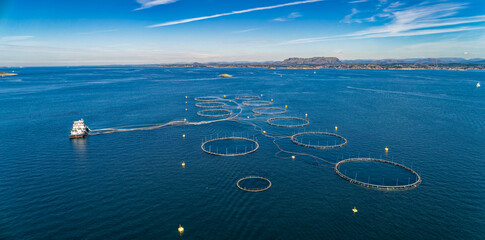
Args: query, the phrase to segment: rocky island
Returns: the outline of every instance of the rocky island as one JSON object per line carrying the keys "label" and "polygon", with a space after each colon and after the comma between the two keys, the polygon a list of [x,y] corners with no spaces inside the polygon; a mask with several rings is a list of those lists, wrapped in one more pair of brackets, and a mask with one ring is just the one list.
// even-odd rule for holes
{"label": "rocky island", "polygon": [[9,76],[14,76],[19,74],[16,73],[10,73],[4,72],[0,72],[0,76],[2,77]]}

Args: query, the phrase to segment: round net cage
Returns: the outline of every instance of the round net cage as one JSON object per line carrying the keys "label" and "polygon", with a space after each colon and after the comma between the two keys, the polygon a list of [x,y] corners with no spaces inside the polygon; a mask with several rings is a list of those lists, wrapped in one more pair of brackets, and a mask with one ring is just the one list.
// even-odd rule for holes
{"label": "round net cage", "polygon": [[196,101],[216,101],[221,100],[221,98],[212,96],[206,96],[202,97],[197,97],[193,99]]}
{"label": "round net cage", "polygon": [[302,133],[295,134],[291,136],[291,140],[293,143],[303,147],[321,149],[328,149],[341,148],[347,144],[347,140],[343,137],[339,135],[333,133],[323,132],[304,132]]}
{"label": "round net cage", "polygon": [[231,116],[232,112],[232,111],[225,109],[205,109],[207,110],[202,110],[197,112],[197,115],[205,117],[224,117]]}
{"label": "round net cage", "polygon": [[309,121],[305,119],[301,118],[293,117],[274,117],[276,118],[271,118],[266,121],[269,125],[278,127],[293,128],[303,127],[309,125]]}
{"label": "round net cage", "polygon": [[202,143],[201,148],[203,151],[209,154],[219,156],[226,156],[230,157],[246,155],[255,152],[259,147],[258,142],[252,139],[241,137],[226,137],[222,138],[218,138],[209,140]]}
{"label": "round net cage", "polygon": [[222,102],[216,102],[206,101],[202,101],[204,102],[199,102],[194,105],[201,108],[218,108],[226,106],[226,104]]}
{"label": "round net cage", "polygon": [[237,97],[234,99],[238,100],[247,101],[253,100],[257,100],[261,98],[258,96],[252,96],[246,95],[244,96],[235,96]]}
{"label": "round net cage", "polygon": [[364,187],[379,190],[389,191],[406,190],[412,189],[418,186],[421,182],[421,177],[417,172],[402,164],[387,160],[371,158],[352,158],[339,161],[334,168],[336,173],[345,180],[353,184]]}
{"label": "round net cage", "polygon": [[271,186],[272,184],[270,180],[266,178],[257,176],[248,176],[238,180],[236,186],[240,189],[244,191],[251,192],[260,192],[268,190]]}
{"label": "round net cage", "polygon": [[283,108],[271,107],[263,107],[259,108],[256,108],[252,109],[252,112],[256,114],[263,115],[275,115],[284,114],[288,111],[287,110]]}
{"label": "round net cage", "polygon": [[259,107],[264,106],[268,106],[272,104],[273,103],[269,101],[259,100],[256,100],[252,101],[245,101],[241,103],[246,106]]}

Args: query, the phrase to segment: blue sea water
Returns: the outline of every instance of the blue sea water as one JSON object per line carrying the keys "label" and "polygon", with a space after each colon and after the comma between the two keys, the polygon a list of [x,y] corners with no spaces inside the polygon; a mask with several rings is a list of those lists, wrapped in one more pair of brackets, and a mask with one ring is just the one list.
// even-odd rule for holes
{"label": "blue sea water", "polygon": [[[418,71],[238,69],[117,67],[12,68],[20,75],[0,79],[0,239],[485,239],[485,88],[475,88],[476,82],[485,80],[485,71]],[[239,118],[258,125],[271,135],[286,136],[303,131],[334,131],[348,139],[348,144],[344,148],[329,150],[308,149],[294,144],[286,137],[276,142],[289,151],[313,154],[333,163],[351,157],[374,157],[395,161],[417,170],[423,183],[413,190],[391,192],[377,191],[356,186],[340,178],[332,168],[316,166],[312,158],[298,155],[294,161],[286,154],[275,155],[278,151],[271,138],[265,137],[251,125],[233,121],[223,121],[199,125],[170,126],[148,131],[132,131],[90,136],[86,139],[68,140],[72,121],[82,118],[91,129],[97,129],[145,124],[160,124],[185,118],[190,122],[205,121],[209,118],[198,116],[194,98],[201,96],[216,96],[231,99],[240,95],[262,95],[261,100],[272,101],[274,107],[287,107],[288,112],[282,116],[307,117],[311,125],[300,129],[289,129],[270,126],[264,122],[269,116],[252,116],[251,107],[244,107]],[[253,154],[236,157],[211,156],[200,149],[203,139],[232,135],[256,138],[260,146]],[[358,172],[362,179],[378,184],[384,176],[392,183],[400,171],[373,164],[361,165],[348,171]],[[241,191],[236,185],[237,180],[250,174],[269,178],[273,185],[267,191],[255,193]],[[220,73],[232,74],[234,78],[217,78]],[[186,229],[181,237],[177,231],[179,223]],[[360,211],[355,214],[351,211],[354,206]]]}

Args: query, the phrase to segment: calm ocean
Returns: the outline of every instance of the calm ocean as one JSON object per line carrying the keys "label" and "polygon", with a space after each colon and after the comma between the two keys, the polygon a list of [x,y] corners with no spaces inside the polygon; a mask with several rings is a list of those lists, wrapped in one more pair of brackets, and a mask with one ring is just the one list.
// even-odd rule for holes
{"label": "calm ocean", "polygon": [[[485,82],[485,71],[447,71],[427,70],[405,71],[344,70],[224,69],[191,68],[95,67],[12,68],[20,75],[0,78],[0,239],[445,239],[485,239],[485,88],[475,88],[478,81]],[[195,97],[211,95],[233,100],[237,95],[262,95],[261,100],[273,101],[273,107],[287,107],[288,112],[283,116],[306,117],[311,124],[303,128],[289,129],[270,126],[264,121],[272,116],[252,116],[251,107],[244,107],[240,118],[258,125],[270,134],[289,136],[302,131],[336,131],[348,140],[346,147],[330,150],[310,149],[295,145],[286,138],[277,142],[289,151],[313,154],[334,163],[350,157],[375,157],[401,163],[418,171],[423,183],[413,190],[392,192],[377,191],[356,186],[340,178],[332,168],[316,166],[310,157],[298,156],[292,161],[287,155],[275,156],[278,150],[270,138],[264,136],[251,125],[233,121],[224,121],[200,125],[167,127],[148,131],[131,131],[91,136],[85,139],[69,140],[68,136],[73,121],[83,118],[91,130],[145,124],[162,124],[174,120],[203,121],[208,119],[195,114],[203,109],[195,106]],[[233,135],[250,137],[258,140],[260,148],[252,154],[236,157],[224,157],[209,155],[201,150],[202,139]],[[363,181],[408,182],[402,172],[369,164],[349,170]],[[252,193],[239,190],[236,185],[237,180],[248,175],[262,176],[272,181],[272,187],[265,192]],[[180,223],[186,229],[182,237],[177,230]],[[221,73],[232,74],[233,78],[218,78]],[[355,215],[351,210],[354,206],[359,210]]]}

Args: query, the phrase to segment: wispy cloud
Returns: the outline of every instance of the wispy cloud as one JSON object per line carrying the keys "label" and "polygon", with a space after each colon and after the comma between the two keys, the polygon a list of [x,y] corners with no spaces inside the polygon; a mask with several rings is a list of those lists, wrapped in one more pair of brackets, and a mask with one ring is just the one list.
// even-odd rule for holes
{"label": "wispy cloud", "polygon": [[33,38],[33,36],[4,36],[6,37],[2,37],[1,36],[0,41],[4,42],[19,41],[25,40]]}
{"label": "wispy cloud", "polygon": [[313,38],[297,39],[283,43],[285,44],[302,43],[307,43],[332,40],[351,39],[376,38],[408,36],[414,36],[465,31],[485,30],[483,26],[477,27],[461,26],[467,24],[485,22],[485,15],[465,17],[451,17],[467,6],[463,3],[440,3],[436,4],[423,3],[405,8],[398,8],[400,4],[395,4],[383,10],[386,13],[379,13],[391,19],[391,22],[382,26],[374,27],[352,33],[341,35],[317,37]]}
{"label": "wispy cloud", "polygon": [[259,28],[253,28],[249,29],[245,29],[231,32],[234,33],[243,33],[255,31],[261,29]]}
{"label": "wispy cloud", "polygon": [[251,12],[258,11],[266,10],[284,7],[297,5],[311,3],[320,2],[324,0],[304,0],[306,1],[301,1],[293,2],[282,4],[270,6],[254,8],[243,10],[239,10],[226,13],[223,13],[207,16],[192,18],[180,20],[167,22],[148,26],[150,28],[160,27],[174,25],[187,23],[191,22],[198,21],[215,18],[226,16]]}
{"label": "wispy cloud", "polygon": [[291,20],[297,18],[304,16],[302,15],[298,12],[294,12],[290,13],[287,17],[282,17],[273,19],[273,21],[277,21],[282,22]]}
{"label": "wispy cloud", "polygon": [[149,8],[160,5],[163,5],[173,3],[179,1],[177,0],[136,0],[140,5],[141,3],[141,7],[134,9],[135,11]]}
{"label": "wispy cloud", "polygon": [[359,22],[360,24],[361,20],[357,19],[353,19],[353,16],[359,13],[359,12],[356,8],[352,8],[351,13],[345,16],[340,22],[345,23]]}
{"label": "wispy cloud", "polygon": [[352,4],[357,3],[361,3],[369,1],[367,0],[355,0],[350,2],[348,2]]}

